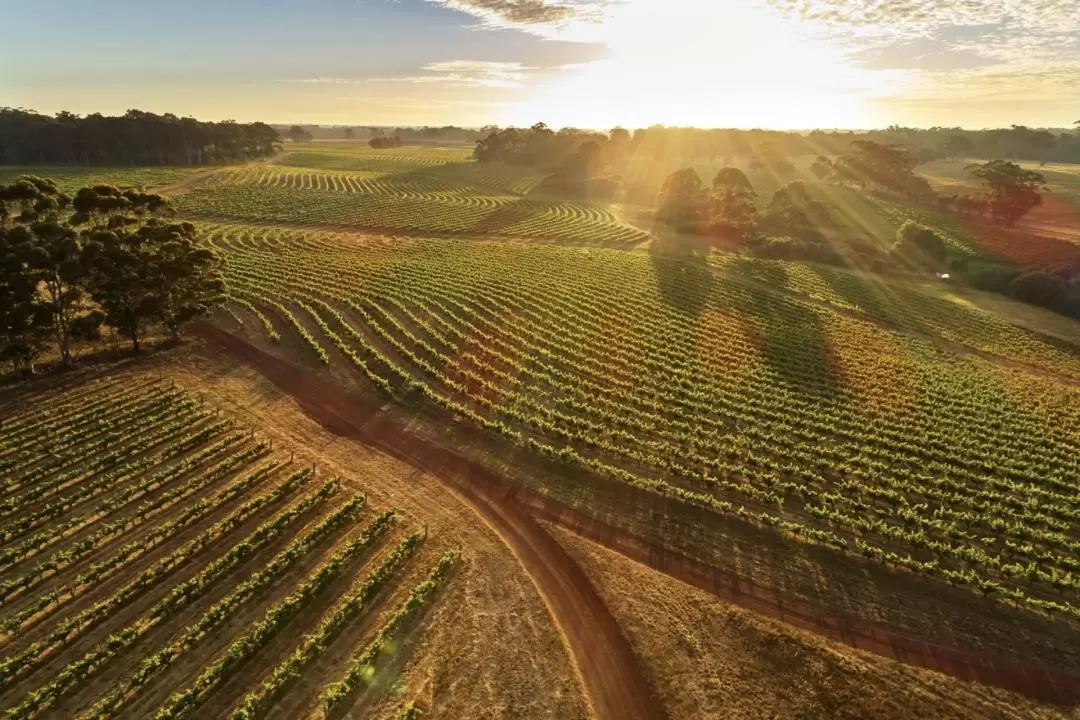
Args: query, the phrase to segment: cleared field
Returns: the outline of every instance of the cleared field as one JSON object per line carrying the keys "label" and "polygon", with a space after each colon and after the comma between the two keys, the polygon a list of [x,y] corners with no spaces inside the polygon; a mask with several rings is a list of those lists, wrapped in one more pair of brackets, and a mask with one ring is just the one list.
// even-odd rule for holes
{"label": "cleared field", "polygon": [[331,718],[344,715],[391,662],[398,639],[418,625],[450,579],[459,554],[436,551],[426,533],[395,511],[370,509],[363,494],[347,490],[339,477],[323,477],[314,466],[300,467],[190,393],[172,385],[119,374],[9,402],[0,409],[0,482],[4,487],[2,548],[0,552],[0,700],[7,718],[61,717],[106,718],[262,717],[285,704],[289,713]]}
{"label": "cleared field", "polygon": [[762,718],[913,720],[935,719],[978,720],[1054,719],[1076,718],[1076,711],[1041,705],[1015,695],[952,678],[848,648],[737,607],[554,526],[551,531],[588,573],[626,631],[633,647],[646,664],[648,675],[663,697],[670,718],[702,720],[717,718],[717,708],[723,708],[722,717],[743,720]]}
{"label": "cleared field", "polygon": [[82,187],[98,184],[109,184],[124,188],[149,188],[168,185],[208,170],[204,167],[114,167],[32,166],[0,166],[0,184],[9,183],[21,175],[35,175],[55,180],[62,191],[72,192]]}
{"label": "cleared field", "polygon": [[[313,362],[349,365],[395,399],[424,399],[493,433],[560,461],[663,496],[778,530],[793,537],[947,581],[1022,608],[1074,617],[1080,615],[1076,530],[1080,501],[1080,388],[1063,380],[957,355],[865,320],[723,277],[701,263],[639,253],[502,243],[406,240],[383,244],[341,236],[287,234],[221,226],[210,237],[227,258],[227,274],[241,314],[255,312],[266,326]],[[1015,340],[1031,350],[1030,362],[1073,378],[1080,377],[1080,359],[1043,342]],[[973,329],[977,339],[1001,332],[994,325]]]}

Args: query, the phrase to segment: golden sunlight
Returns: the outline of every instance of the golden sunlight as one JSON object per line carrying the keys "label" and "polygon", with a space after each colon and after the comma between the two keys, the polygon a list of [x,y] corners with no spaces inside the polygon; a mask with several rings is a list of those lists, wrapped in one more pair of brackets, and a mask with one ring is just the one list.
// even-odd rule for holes
{"label": "golden sunlight", "polygon": [[[542,117],[551,125],[602,128],[613,126],[642,127],[654,124],[708,127],[839,128],[860,127],[869,123],[864,100],[885,91],[878,76],[872,83],[866,73],[848,65],[840,52],[800,31],[797,25],[764,8],[727,3],[690,0],[634,0],[614,8],[602,27],[603,40],[611,49],[607,59],[570,67],[518,104],[508,107],[503,122],[528,125]],[[576,39],[588,39],[601,30],[598,26],[579,25],[562,33]]]}

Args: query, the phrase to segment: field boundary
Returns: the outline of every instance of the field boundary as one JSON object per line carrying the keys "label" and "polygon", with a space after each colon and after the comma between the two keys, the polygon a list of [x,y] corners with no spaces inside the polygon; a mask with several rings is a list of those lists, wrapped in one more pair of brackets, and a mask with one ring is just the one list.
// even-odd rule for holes
{"label": "field boundary", "polygon": [[[610,689],[593,686],[601,681],[616,683],[615,694],[636,692],[636,686],[610,677],[598,678],[595,662],[611,662],[610,652],[627,652],[636,665],[636,659],[616,624],[614,638],[608,623],[616,623],[597,596],[598,605],[569,605],[569,616],[562,614],[567,605],[547,598],[547,593],[561,589],[541,584],[581,576],[593,595],[595,591],[573,559],[545,556],[549,552],[566,555],[535,520],[546,520],[724,600],[859,649],[969,681],[1010,690],[1042,702],[1063,705],[1080,705],[1080,674],[1063,672],[953,647],[947,647],[780,594],[745,577],[652,544],[635,535],[526,490],[479,464],[417,436],[374,404],[258,348],[247,341],[202,321],[194,333],[249,365],[298,402],[301,409],[331,432],[351,437],[433,474],[467,500],[517,553],[517,542],[533,543],[519,557],[548,602],[556,621],[566,634],[598,717],[662,717],[647,710],[655,700],[650,691],[640,699],[643,714],[606,715],[602,711],[618,705],[605,695]],[[538,556],[544,564],[559,565],[562,578],[552,578],[551,570],[529,564]],[[600,637],[575,637],[571,632],[602,632]],[[629,676],[643,677],[637,668],[619,668]]]}
{"label": "field boundary", "polygon": [[303,411],[333,433],[360,441],[436,476],[468,504],[514,553],[540,592],[571,652],[591,706],[599,720],[663,720],[667,717],[622,630],[580,566],[506,490],[508,486],[487,469],[455,453],[419,439],[372,403],[366,402],[208,323],[198,323],[193,331],[248,364],[298,402]]}

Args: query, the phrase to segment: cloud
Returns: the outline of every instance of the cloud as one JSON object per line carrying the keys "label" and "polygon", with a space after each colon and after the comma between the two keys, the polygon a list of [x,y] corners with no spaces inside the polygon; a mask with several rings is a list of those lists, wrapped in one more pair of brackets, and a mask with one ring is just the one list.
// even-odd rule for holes
{"label": "cloud", "polygon": [[278,82],[309,84],[407,83],[412,84],[436,84],[451,87],[470,87],[513,88],[520,87],[528,74],[537,70],[517,62],[499,62],[464,60],[432,62],[422,67],[426,74],[400,76],[362,77],[320,76],[296,79],[282,79]]}
{"label": "cloud", "polygon": [[948,43],[941,40],[928,38],[916,38],[908,40],[871,47],[856,52],[850,56],[857,66],[873,70],[918,70],[937,71],[966,70],[994,65],[1001,61],[982,54],[974,48],[953,47]]}
{"label": "cloud", "polygon": [[496,24],[527,25],[556,23],[572,19],[577,15],[578,9],[573,5],[547,0],[429,0],[429,2],[442,5],[478,16],[486,21]]}
{"label": "cloud", "polygon": [[534,69],[517,62],[495,62],[463,60],[430,63],[423,68],[428,74],[394,77],[369,78],[369,82],[394,82],[424,84],[431,83],[457,87],[513,88],[521,86],[526,74]]}

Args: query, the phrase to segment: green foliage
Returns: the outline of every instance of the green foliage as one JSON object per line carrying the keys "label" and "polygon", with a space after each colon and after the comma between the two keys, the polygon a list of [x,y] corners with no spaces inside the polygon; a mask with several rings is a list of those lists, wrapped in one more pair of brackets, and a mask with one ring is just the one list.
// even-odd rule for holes
{"label": "green foliage", "polygon": [[1024,169],[1015,163],[998,160],[993,160],[980,165],[970,165],[966,169],[972,176],[983,182],[987,189],[986,196],[992,217],[1010,227],[1025,214],[1042,204],[1041,190],[1046,184],[1045,178],[1040,173]]}
{"label": "green foliage", "polygon": [[294,143],[309,142],[312,140],[312,134],[299,125],[292,125],[286,135],[289,140]]}
{"label": "green foliage", "polygon": [[819,155],[810,167],[810,171],[820,180],[824,180],[830,176],[834,171],[833,162],[827,157],[823,155]]}
{"label": "green foliage", "polygon": [[833,165],[833,178],[840,183],[854,183],[863,187],[870,185],[917,200],[930,200],[936,197],[928,182],[914,173],[915,167],[922,161],[907,148],[894,144],[885,144],[864,140],[856,140],[851,143],[849,152],[839,157]]}
{"label": "green foliage", "polygon": [[[884,328],[895,327],[1079,378],[1080,362],[1068,353],[986,312],[915,289],[825,266],[710,255],[722,275],[695,258],[552,246],[416,240],[407,247],[371,247],[360,257],[348,241],[325,234],[297,237],[268,230],[220,226],[210,236],[228,260],[229,281],[256,307],[288,306],[317,341],[351,349],[357,369],[396,401],[424,404],[557,463],[819,544],[981,590],[992,587],[1001,602],[1080,615],[1074,595],[1056,595],[1055,587],[1080,583],[1079,544],[1067,531],[1080,517],[1071,503],[1080,404],[1070,386],[1027,372],[1016,390],[982,362],[944,354],[932,345]],[[1036,561],[1040,574],[1017,577],[1004,567]],[[330,688],[339,706],[348,703],[349,688]],[[361,661],[357,683],[376,665]]]}
{"label": "green foliage", "polygon": [[43,164],[135,166],[191,165],[265,157],[276,152],[278,133],[265,123],[201,122],[189,117],[179,118],[171,114],[159,115],[132,109],[121,116],[94,114],[82,117],[64,111],[53,117],[17,108],[0,108],[0,164]]}
{"label": "green foliage", "polygon": [[825,241],[825,233],[836,226],[836,221],[828,205],[814,198],[806,184],[800,181],[796,181],[787,184],[775,192],[767,207],[766,213],[759,227],[760,231],[769,235],[794,237],[808,243],[821,243]]}
{"label": "green foliage", "polygon": [[373,149],[384,149],[401,147],[403,143],[402,139],[398,135],[387,137],[379,136],[370,139],[368,144]]}
{"label": "green foliage", "polygon": [[750,181],[742,171],[733,167],[726,167],[719,170],[713,179],[711,189],[705,187],[694,168],[685,168],[669,175],[661,190],[661,204],[656,216],[659,221],[667,223],[680,232],[715,235],[741,240],[753,226],[757,218],[757,210],[755,205],[756,193]]}
{"label": "green foliage", "polygon": [[946,246],[944,240],[932,229],[909,220],[897,231],[897,238],[892,250],[893,254],[908,262],[922,266],[940,267],[944,264],[946,257]]}
{"label": "green foliage", "polygon": [[25,176],[0,189],[0,316],[3,321],[0,356],[18,371],[30,372],[51,341],[55,341],[62,365],[71,362],[73,340],[88,342],[100,337],[100,324],[107,323],[131,341],[136,352],[149,324],[160,323],[177,340],[183,326],[221,303],[226,295],[214,252],[196,243],[195,228],[189,223],[166,223],[154,216],[170,210],[169,200],[159,195],[101,185],[79,189],[72,203],[76,213],[66,220],[58,215],[69,203],[51,180]]}

